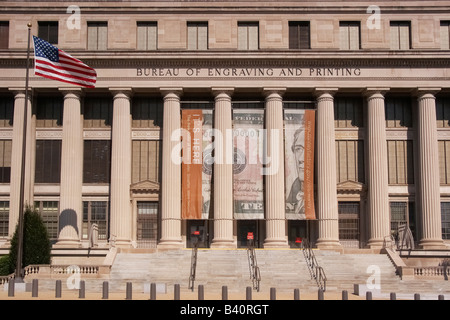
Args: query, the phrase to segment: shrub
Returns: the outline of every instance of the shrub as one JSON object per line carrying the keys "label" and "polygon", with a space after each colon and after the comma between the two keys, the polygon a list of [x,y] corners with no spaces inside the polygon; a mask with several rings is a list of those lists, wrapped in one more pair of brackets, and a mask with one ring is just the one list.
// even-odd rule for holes
{"label": "shrub", "polygon": [[9,255],[5,255],[5,256],[0,257],[0,276],[6,276],[12,273],[10,271],[9,268]]}
{"label": "shrub", "polygon": [[[22,267],[33,264],[50,264],[51,243],[50,242],[47,230],[40,215],[36,209],[27,207],[24,213],[23,246],[23,252]],[[11,240],[11,246],[9,254],[9,270],[12,274],[15,270],[17,261],[18,239],[18,225]]]}

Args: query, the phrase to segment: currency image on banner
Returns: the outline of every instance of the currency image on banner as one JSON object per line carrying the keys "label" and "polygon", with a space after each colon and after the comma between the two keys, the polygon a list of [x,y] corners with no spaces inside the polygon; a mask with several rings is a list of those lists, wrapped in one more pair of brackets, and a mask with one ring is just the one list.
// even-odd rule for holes
{"label": "currency image on banner", "polygon": [[285,183],[286,205],[285,207],[286,219],[296,220],[307,219],[315,219],[313,179],[314,175],[314,140],[315,110],[310,110],[286,109],[284,112],[285,134]]}
{"label": "currency image on banner", "polygon": [[211,186],[211,180],[213,171],[214,159],[212,153],[213,149],[212,144],[212,138],[213,136],[212,131],[213,111],[202,109],[203,121],[202,127],[203,139],[203,147],[202,152],[203,152],[202,175],[202,219],[208,219],[212,208],[211,203],[211,194],[212,190]]}
{"label": "currency image on banner", "polygon": [[264,110],[246,109],[235,109],[233,112],[233,121],[234,125],[233,136],[234,151],[233,164],[233,183],[234,205],[234,219],[264,219],[264,203],[262,165],[261,159],[263,143]]}

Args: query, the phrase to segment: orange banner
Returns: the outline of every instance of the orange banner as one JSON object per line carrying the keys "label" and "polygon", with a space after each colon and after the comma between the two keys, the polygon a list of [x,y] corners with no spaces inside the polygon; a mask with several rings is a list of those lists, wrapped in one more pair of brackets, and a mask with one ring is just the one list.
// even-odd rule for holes
{"label": "orange banner", "polygon": [[182,199],[182,219],[202,219],[202,161],[203,155],[202,153],[203,143],[202,121],[203,122],[202,110],[186,109],[182,111]]}

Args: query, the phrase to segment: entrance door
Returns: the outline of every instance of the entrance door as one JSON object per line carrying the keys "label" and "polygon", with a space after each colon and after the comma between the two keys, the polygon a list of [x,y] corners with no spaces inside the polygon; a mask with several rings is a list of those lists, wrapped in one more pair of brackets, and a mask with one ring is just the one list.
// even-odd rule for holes
{"label": "entrance door", "polygon": [[259,241],[259,237],[258,226],[259,225],[258,220],[238,220],[237,223],[237,244],[238,248],[246,248],[248,244],[247,240],[247,236],[249,232],[253,232],[253,238],[255,247],[260,247]]}
{"label": "entrance door", "polygon": [[298,248],[300,244],[296,243],[297,238],[299,238],[304,239],[308,237],[307,230],[307,221],[305,220],[289,220],[288,225],[289,230],[288,237],[289,244],[291,248]]}
{"label": "entrance door", "polygon": [[158,213],[159,203],[150,201],[141,201],[137,203],[137,241],[138,247],[143,248],[156,248],[157,241],[158,227]]}
{"label": "entrance door", "polygon": [[188,234],[187,235],[187,247],[192,248],[194,245],[195,241],[198,241],[198,248],[205,248],[209,247],[208,220],[188,220],[187,227]]}

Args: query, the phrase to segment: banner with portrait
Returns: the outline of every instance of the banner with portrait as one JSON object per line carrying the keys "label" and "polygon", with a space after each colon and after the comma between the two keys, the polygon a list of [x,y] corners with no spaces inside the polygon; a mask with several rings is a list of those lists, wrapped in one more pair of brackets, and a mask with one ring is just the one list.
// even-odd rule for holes
{"label": "banner with portrait", "polygon": [[315,110],[284,109],[285,141],[285,207],[286,219],[294,220],[315,219],[314,196],[314,149],[315,127]]}
{"label": "banner with portrait", "polygon": [[264,204],[263,179],[262,170],[263,166],[261,161],[263,149],[264,110],[246,109],[235,109],[233,112],[233,124],[234,122],[233,135],[234,154],[233,161],[233,183],[234,205],[234,219],[264,219]]}

